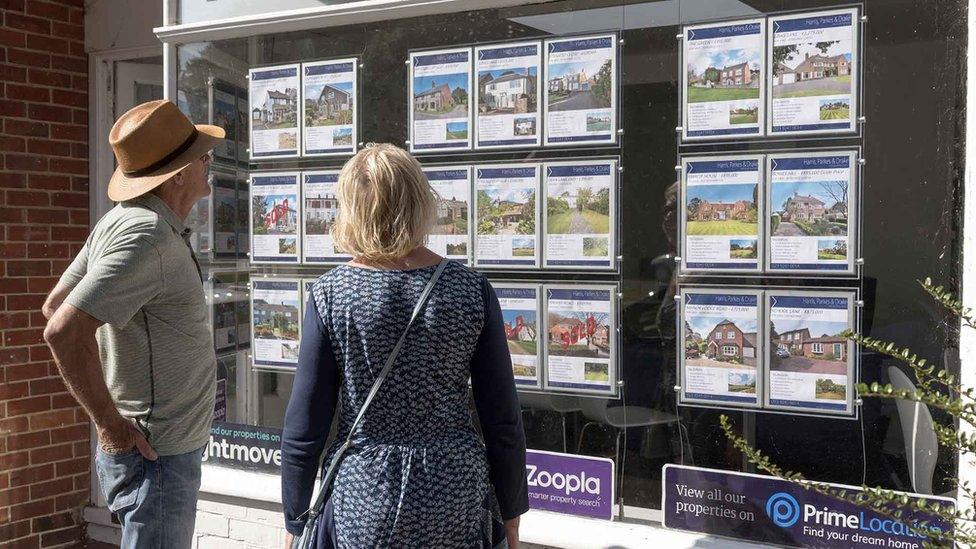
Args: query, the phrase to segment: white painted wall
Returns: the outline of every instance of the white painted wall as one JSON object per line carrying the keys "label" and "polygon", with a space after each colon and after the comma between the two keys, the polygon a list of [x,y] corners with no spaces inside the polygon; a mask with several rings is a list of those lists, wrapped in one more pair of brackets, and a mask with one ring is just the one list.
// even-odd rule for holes
{"label": "white painted wall", "polygon": [[94,52],[152,46],[159,46],[160,42],[153,33],[153,28],[162,25],[162,2],[158,0],[88,0],[85,7],[85,47],[87,52]]}

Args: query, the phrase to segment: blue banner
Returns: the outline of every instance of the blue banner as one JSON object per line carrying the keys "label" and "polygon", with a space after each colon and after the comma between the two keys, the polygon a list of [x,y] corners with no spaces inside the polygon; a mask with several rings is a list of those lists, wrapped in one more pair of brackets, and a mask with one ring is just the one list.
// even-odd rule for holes
{"label": "blue banner", "polygon": [[849,299],[846,297],[824,296],[807,296],[777,295],[774,293],[770,293],[770,299],[771,307],[790,308],[833,309],[847,309],[849,305]]}
{"label": "blue banner", "polygon": [[720,160],[698,161],[689,161],[687,164],[687,173],[723,173],[746,172],[758,172],[759,168],[759,160],[754,159],[734,159]]}
{"label": "blue banner", "polygon": [[513,47],[503,47],[492,49],[479,50],[478,55],[479,60],[487,60],[511,58],[533,56],[538,54],[538,44],[532,44]]}
{"label": "blue banner", "polygon": [[347,63],[337,63],[318,65],[304,65],[305,75],[309,76],[326,74],[347,73],[351,73],[353,70],[353,63],[349,62]]}
{"label": "blue banner", "polygon": [[827,155],[823,156],[787,157],[774,157],[770,159],[772,171],[785,170],[825,169],[846,168],[850,167],[850,157],[847,155]]}
{"label": "blue banner", "polygon": [[429,55],[418,55],[413,58],[413,66],[423,66],[447,64],[458,63],[467,63],[469,60],[469,50],[465,50],[451,53],[444,53]]}
{"label": "blue banner", "polygon": [[612,289],[565,288],[567,289],[549,289],[548,292],[549,299],[556,300],[577,300],[600,301],[610,301]]}
{"label": "blue banner", "polygon": [[715,305],[738,306],[747,306],[756,307],[758,300],[756,295],[738,294],[721,294],[699,293],[687,292],[685,295],[685,303],[688,305]]}
{"label": "blue banner", "polygon": [[852,14],[847,12],[830,15],[818,16],[774,21],[774,32],[779,33],[797,31],[803,31],[846,26],[852,26]]}
{"label": "blue banner", "polygon": [[578,39],[573,40],[557,41],[549,42],[548,45],[550,54],[551,53],[586,50],[611,48],[613,43],[613,36],[607,36],[603,37]]}
{"label": "blue banner", "polygon": [[536,299],[536,288],[523,288],[503,287],[499,287],[494,289],[498,298],[517,299]]}
{"label": "blue banner", "polygon": [[255,70],[251,75],[251,80],[254,81],[272,79],[282,78],[297,77],[298,75],[296,67],[288,67],[288,68],[261,70]]}
{"label": "blue banner", "polygon": [[463,180],[468,179],[468,169],[435,169],[433,170],[425,169],[424,172],[429,181],[440,181]]}
{"label": "blue banner", "polygon": [[741,24],[704,28],[690,29],[687,32],[688,40],[699,40],[737,36],[759,34],[760,32],[760,23],[756,22],[755,23]]}
{"label": "blue banner", "polygon": [[526,167],[492,168],[477,168],[478,179],[493,179],[516,178],[526,178],[535,177],[536,173],[536,166],[530,166]]}
{"label": "blue banner", "polygon": [[[705,534],[791,547],[820,548],[849,548],[876,547],[918,549],[932,536],[951,531],[951,524],[932,516],[910,511],[907,506],[902,507],[903,516],[899,519],[818,492],[795,483],[765,476],[670,464],[663,467],[663,522],[666,527]],[[906,494],[912,500],[938,501],[943,504],[952,504],[953,500],[947,498]],[[831,484],[832,489],[843,490],[852,498],[862,491],[855,487]],[[949,544],[929,540],[939,546]]]}
{"label": "blue banner", "polygon": [[305,183],[335,183],[338,181],[339,173],[319,174],[313,174],[308,173],[304,174]]}
{"label": "blue banner", "polygon": [[608,162],[603,164],[560,165],[551,166],[547,166],[547,175],[550,177],[568,177],[611,175],[611,164]]}

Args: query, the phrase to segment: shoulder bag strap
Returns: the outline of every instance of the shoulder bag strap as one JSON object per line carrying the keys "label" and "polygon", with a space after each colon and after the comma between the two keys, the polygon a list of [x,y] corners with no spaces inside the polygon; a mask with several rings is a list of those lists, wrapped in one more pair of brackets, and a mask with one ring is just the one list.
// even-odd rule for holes
{"label": "shoulder bag strap", "polygon": [[449,262],[449,259],[443,259],[437,267],[416,303],[406,327],[391,352],[373,384],[363,403],[344,443],[334,455],[317,493],[314,503],[303,515],[307,514],[310,518],[314,518],[320,511],[329,492],[338,463],[345,452],[351,445],[352,438],[380,387],[390,371],[398,355],[411,327],[426,303],[435,285]]}

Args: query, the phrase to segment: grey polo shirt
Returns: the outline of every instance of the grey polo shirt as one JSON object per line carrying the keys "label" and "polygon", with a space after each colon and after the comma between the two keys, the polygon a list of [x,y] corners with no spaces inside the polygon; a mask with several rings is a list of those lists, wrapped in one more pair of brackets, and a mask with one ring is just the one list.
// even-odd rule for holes
{"label": "grey polo shirt", "polygon": [[137,420],[151,444],[160,455],[175,455],[199,449],[208,441],[214,406],[216,361],[199,266],[187,241],[189,231],[178,216],[158,197],[150,193],[119,204],[99,220],[81,251],[61,278],[61,282],[73,288],[64,301],[105,323],[96,333],[105,380],[112,397],[122,415]]}

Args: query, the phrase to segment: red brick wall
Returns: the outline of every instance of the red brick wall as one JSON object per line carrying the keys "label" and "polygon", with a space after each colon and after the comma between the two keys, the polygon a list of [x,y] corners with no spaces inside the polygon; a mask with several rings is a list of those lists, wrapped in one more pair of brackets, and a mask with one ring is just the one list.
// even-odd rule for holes
{"label": "red brick wall", "polygon": [[66,391],[41,336],[45,321],[40,312],[42,301],[88,234],[88,82],[82,1],[0,0],[0,233],[0,547],[31,547],[78,546],[84,534],[81,511],[89,498],[89,425],[83,412]]}

